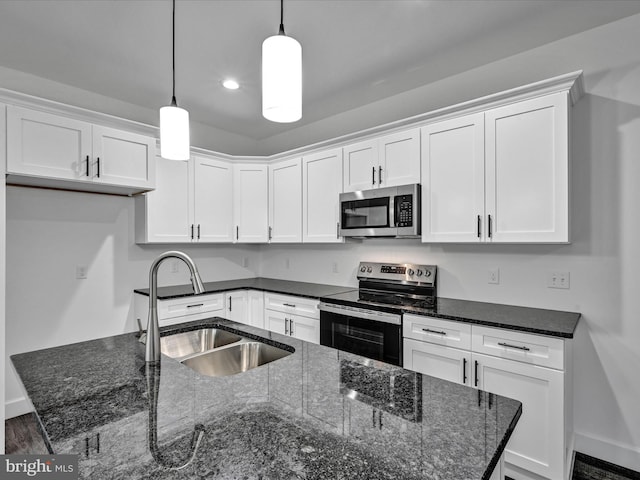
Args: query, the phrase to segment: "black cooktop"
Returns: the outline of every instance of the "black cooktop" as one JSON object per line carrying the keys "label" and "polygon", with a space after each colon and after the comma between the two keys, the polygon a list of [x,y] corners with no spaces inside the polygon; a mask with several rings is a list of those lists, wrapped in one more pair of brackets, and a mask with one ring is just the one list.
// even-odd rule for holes
{"label": "black cooktop", "polygon": [[323,302],[350,306],[392,313],[398,313],[405,309],[409,308],[430,309],[435,308],[435,297],[425,298],[423,297],[415,298],[411,295],[407,295],[363,289],[357,289],[326,296],[321,298]]}

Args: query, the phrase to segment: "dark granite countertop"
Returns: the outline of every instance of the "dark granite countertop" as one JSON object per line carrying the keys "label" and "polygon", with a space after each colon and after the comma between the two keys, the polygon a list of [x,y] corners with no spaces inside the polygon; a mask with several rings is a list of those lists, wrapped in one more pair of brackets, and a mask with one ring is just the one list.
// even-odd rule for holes
{"label": "dark granite countertop", "polygon": [[[213,282],[204,282],[205,292],[202,294],[210,294],[243,289],[252,290],[259,290],[283,294],[317,299],[326,296],[355,289],[350,287],[284,280],[260,277],[252,278]],[[194,295],[192,285],[187,285],[167,286],[158,288],[158,299],[164,300]],[[149,296],[149,288],[135,290],[133,292]]]}
{"label": "dark granite countertop", "polygon": [[35,408],[51,452],[79,454],[81,478],[102,479],[407,479],[488,479],[521,414],[522,405],[517,401],[413,372],[404,369],[218,318],[163,328],[163,334],[214,325],[293,350],[293,354],[241,374],[222,377],[206,377],[163,355],[159,369],[146,367],[143,346],[132,333],[11,356],[12,361]]}
{"label": "dark granite countertop", "polygon": [[[426,309],[407,307],[403,309],[404,313],[409,313],[515,330],[564,338],[572,338],[581,315],[580,313],[462,300],[438,297],[435,308]],[[256,277],[245,279],[205,283],[205,294],[209,294],[241,289],[252,289],[318,299],[325,298],[335,303],[363,306],[363,302],[358,302],[358,292],[357,288]],[[158,298],[163,300],[194,295],[191,285],[170,286],[158,288]],[[149,295],[149,289],[135,289],[136,293]]]}

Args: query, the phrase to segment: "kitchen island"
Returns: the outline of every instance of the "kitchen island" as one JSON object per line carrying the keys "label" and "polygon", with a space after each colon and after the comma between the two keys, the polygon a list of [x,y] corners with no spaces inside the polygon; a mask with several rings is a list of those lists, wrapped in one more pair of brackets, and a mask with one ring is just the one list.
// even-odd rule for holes
{"label": "kitchen island", "polygon": [[132,333],[11,356],[13,363],[34,406],[49,450],[59,454],[78,454],[81,477],[95,479],[196,479],[209,478],[232,479],[490,479],[523,410],[520,402],[347,353],[218,318],[163,328],[163,335],[204,327],[215,326],[286,349],[292,354],[243,373],[220,377],[207,377],[164,355],[159,368],[148,368],[144,361],[144,347]]}

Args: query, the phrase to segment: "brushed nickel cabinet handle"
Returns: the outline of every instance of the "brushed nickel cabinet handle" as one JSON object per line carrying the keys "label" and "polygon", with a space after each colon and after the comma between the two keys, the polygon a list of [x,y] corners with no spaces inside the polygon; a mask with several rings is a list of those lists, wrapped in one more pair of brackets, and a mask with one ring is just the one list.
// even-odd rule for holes
{"label": "brushed nickel cabinet handle", "polygon": [[379,166],[378,177],[378,182],[380,186],[383,182],[382,181],[382,172],[383,170],[381,166]]}
{"label": "brushed nickel cabinet handle", "polygon": [[372,167],[372,185],[375,185],[376,181],[375,183],[375,167]]}
{"label": "brushed nickel cabinet handle", "polygon": [[422,328],[423,331],[428,333],[432,333],[446,336],[448,334],[444,331],[439,331],[426,328]]}

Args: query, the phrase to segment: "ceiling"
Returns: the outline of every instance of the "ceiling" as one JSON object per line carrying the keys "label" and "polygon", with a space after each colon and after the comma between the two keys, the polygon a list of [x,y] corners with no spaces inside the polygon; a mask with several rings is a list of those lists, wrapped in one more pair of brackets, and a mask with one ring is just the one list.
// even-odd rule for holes
{"label": "ceiling", "polygon": [[[358,107],[627,16],[640,13],[640,1],[590,0],[469,0],[286,0],[284,6],[285,31],[303,44],[303,119],[293,124],[274,124],[261,117],[260,68],[261,42],[279,30],[279,0],[178,0],[176,8],[176,92],[179,104],[189,110],[192,120],[255,140],[262,140]],[[0,0],[0,65],[152,109],[168,104],[171,97],[171,0]],[[240,82],[240,90],[228,91],[220,83],[229,76]]]}

